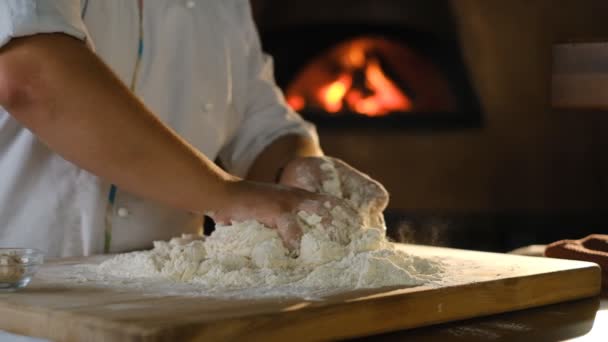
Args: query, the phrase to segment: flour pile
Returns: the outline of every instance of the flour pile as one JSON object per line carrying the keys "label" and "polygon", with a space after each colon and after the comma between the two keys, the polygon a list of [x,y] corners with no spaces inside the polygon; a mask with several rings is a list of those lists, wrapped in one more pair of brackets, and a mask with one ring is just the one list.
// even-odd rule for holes
{"label": "flour pile", "polygon": [[354,289],[390,286],[414,286],[437,280],[442,270],[438,262],[410,256],[394,247],[386,238],[383,218],[372,210],[365,200],[365,189],[342,181],[333,160],[327,157],[321,168],[326,178],[318,191],[344,198],[362,213],[361,221],[351,217],[340,207],[331,208],[332,223],[328,224],[321,222],[321,217],[303,211],[298,213],[298,220],[303,232],[299,250],[296,256],[285,248],[276,230],[270,229],[255,221],[242,222],[224,226],[217,226],[214,232],[207,238],[186,235],[166,241],[155,241],[153,250],[122,254],[103,262],[97,269],[98,274],[126,279],[165,279],[194,284],[208,292],[255,287],[272,287],[287,286],[306,289]]}

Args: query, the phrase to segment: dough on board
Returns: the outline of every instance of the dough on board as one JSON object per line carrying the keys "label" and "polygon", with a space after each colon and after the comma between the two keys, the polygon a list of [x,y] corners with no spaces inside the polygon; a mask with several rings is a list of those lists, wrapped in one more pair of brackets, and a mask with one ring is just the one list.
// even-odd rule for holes
{"label": "dough on board", "polygon": [[298,213],[298,221],[303,231],[299,252],[296,257],[285,248],[276,230],[270,229],[256,221],[234,222],[230,225],[220,226],[207,238],[186,235],[166,241],[155,241],[153,250],[122,254],[106,261],[98,267],[98,273],[105,276],[130,279],[164,279],[195,284],[204,289],[214,290],[256,287],[268,287],[289,285],[300,288],[317,289],[332,288],[351,289],[390,286],[414,286],[438,279],[442,267],[434,261],[412,257],[397,249],[385,238],[384,218],[370,217],[372,212],[365,198],[365,189],[360,193],[345,193],[345,189],[360,189],[354,185],[345,186],[332,159],[327,158],[321,168],[329,178],[323,182],[322,192],[341,197],[350,202],[363,216],[361,220],[351,220],[340,207],[331,208],[332,222],[324,226],[319,216],[302,211]]}

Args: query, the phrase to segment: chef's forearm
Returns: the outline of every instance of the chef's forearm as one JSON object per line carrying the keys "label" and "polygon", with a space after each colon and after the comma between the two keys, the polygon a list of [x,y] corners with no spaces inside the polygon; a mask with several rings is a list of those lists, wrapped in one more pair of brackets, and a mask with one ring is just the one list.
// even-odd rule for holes
{"label": "chef's forearm", "polygon": [[290,161],[298,157],[323,156],[323,151],[317,143],[308,137],[299,135],[287,135],[277,139],[266,148],[256,159],[248,173],[247,179],[265,182],[276,182],[280,173],[281,169]]}
{"label": "chef's forearm", "polygon": [[65,158],[126,190],[174,207],[197,212],[219,210],[228,200],[229,187],[237,180],[218,168],[204,156],[191,147],[157,119],[119,80],[101,60],[81,42],[60,34],[48,34],[15,39],[0,50],[0,104],[19,121],[33,132],[53,150]]}

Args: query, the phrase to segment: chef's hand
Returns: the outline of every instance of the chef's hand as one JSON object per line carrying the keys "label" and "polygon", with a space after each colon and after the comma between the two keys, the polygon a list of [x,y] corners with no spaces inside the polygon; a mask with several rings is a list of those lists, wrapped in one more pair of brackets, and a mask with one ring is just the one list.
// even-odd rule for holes
{"label": "chef's hand", "polygon": [[[339,196],[350,202],[357,210],[364,211],[373,221],[368,224],[384,226],[382,213],[387,207],[389,200],[389,195],[385,188],[377,181],[342,161],[338,159],[329,157],[303,157],[294,159],[286,165],[278,183],[318,193],[328,193],[329,188],[339,191]],[[334,176],[334,169],[339,179],[339,184],[333,184],[329,181]],[[329,162],[334,166],[322,166]]]}
{"label": "chef's hand", "polygon": [[282,185],[244,181],[239,181],[232,184],[230,197],[231,201],[220,210],[209,214],[218,224],[228,224],[232,221],[241,222],[254,219],[269,227],[277,230],[287,248],[292,250],[298,247],[302,235],[302,231],[298,223],[298,212],[302,211],[320,216],[324,224],[332,224],[331,212],[334,208],[339,207],[346,212],[349,219],[358,218],[356,211],[344,201],[335,197],[313,193],[303,190]]}

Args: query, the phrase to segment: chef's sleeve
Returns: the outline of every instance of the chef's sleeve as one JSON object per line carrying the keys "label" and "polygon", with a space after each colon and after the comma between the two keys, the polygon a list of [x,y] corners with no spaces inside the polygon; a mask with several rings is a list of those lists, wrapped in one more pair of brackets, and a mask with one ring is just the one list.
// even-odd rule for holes
{"label": "chef's sleeve", "polygon": [[258,34],[254,24],[249,1],[239,1],[239,11],[245,24],[246,40],[248,55],[248,77],[243,119],[238,129],[227,145],[223,147],[219,154],[220,160],[228,172],[242,177],[246,176],[251,166],[259,154],[276,139],[286,135],[299,135],[307,137],[318,143],[318,137],[314,126],[304,120],[286,104],[283,94],[274,81],[272,58],[262,52]]}
{"label": "chef's sleeve", "polygon": [[63,33],[81,40],[86,40],[87,32],[85,26],[81,17],[83,6],[82,0],[0,0],[0,47],[4,46],[13,38],[28,36],[43,33]]}

